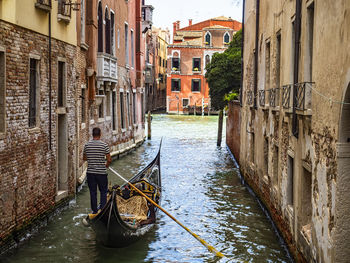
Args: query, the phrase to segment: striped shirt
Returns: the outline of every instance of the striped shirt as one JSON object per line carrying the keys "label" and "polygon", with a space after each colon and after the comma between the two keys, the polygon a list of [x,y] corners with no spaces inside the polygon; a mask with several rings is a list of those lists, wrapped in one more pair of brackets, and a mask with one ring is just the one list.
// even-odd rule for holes
{"label": "striped shirt", "polygon": [[84,149],[84,155],[86,155],[88,164],[87,173],[106,174],[106,155],[110,153],[110,150],[108,144],[100,140],[90,140],[89,142],[85,144]]}

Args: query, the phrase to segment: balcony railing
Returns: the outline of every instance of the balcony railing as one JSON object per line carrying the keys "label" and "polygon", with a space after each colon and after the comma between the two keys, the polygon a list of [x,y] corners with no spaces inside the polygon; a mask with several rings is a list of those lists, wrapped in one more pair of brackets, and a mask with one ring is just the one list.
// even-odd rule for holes
{"label": "balcony railing", "polygon": [[250,90],[248,90],[247,93],[247,103],[248,105],[252,105],[253,103],[253,92]]}
{"label": "balcony railing", "polygon": [[58,0],[58,19],[61,20],[68,22],[70,21],[71,15],[71,7],[70,0]]}
{"label": "balcony railing", "polygon": [[280,88],[274,88],[269,90],[269,103],[270,107],[274,107],[279,106],[280,90]]}
{"label": "balcony railing", "polygon": [[293,85],[291,84],[286,85],[282,86],[282,104],[283,108],[290,108],[291,102],[290,104],[291,97],[292,87]]}
{"label": "balcony railing", "polygon": [[258,91],[259,99],[259,105],[262,107],[266,106],[265,105],[265,90],[260,90]]}
{"label": "balcony railing", "polygon": [[97,74],[97,78],[103,81],[107,81],[116,82],[117,80],[117,59],[114,57],[108,54],[104,53],[98,53],[97,56],[97,61],[98,67]]}
{"label": "balcony railing", "polygon": [[35,7],[43,10],[49,12],[51,9],[51,0],[36,0]]}
{"label": "balcony railing", "polygon": [[295,84],[296,86],[295,101],[296,103],[295,108],[298,110],[302,110],[302,111],[306,110],[311,109],[311,99],[312,85],[315,83],[309,82],[304,82]]}

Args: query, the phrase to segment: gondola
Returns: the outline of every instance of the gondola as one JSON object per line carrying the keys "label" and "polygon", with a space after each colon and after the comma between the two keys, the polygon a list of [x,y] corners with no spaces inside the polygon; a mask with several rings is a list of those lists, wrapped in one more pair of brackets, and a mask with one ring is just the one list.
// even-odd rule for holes
{"label": "gondola", "polygon": [[[125,247],[137,241],[148,232],[154,226],[157,214],[159,209],[146,200],[147,199],[131,188],[128,183],[121,185],[114,185],[109,191],[106,205],[100,210],[98,214],[93,216],[90,214],[83,220],[84,224],[92,227],[96,235],[97,240],[107,247]],[[161,144],[156,157],[143,169],[128,181],[136,187],[158,204],[160,204],[161,196],[160,150]]]}

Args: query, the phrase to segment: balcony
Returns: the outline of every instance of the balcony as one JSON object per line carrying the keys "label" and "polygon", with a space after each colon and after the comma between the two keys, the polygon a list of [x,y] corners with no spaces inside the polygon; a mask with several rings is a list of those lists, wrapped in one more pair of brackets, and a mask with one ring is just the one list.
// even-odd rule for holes
{"label": "balcony", "polygon": [[279,107],[280,90],[280,88],[273,88],[275,89],[270,89],[269,92],[269,103],[270,107],[276,108],[274,107]]}
{"label": "balcony", "polygon": [[58,14],[57,16],[59,21],[63,21],[69,23],[71,18],[71,1],[69,0],[58,0]]}
{"label": "balcony", "polygon": [[299,83],[295,84],[296,86],[295,103],[296,101],[295,107],[297,110],[304,111],[311,110],[311,101],[312,85],[315,83],[309,82],[301,82],[303,83]]}
{"label": "balcony", "polygon": [[283,108],[288,109],[289,109],[291,104],[291,100],[292,84],[290,84],[282,86],[282,104]]}
{"label": "balcony", "polygon": [[154,7],[151,5],[143,5],[142,8],[142,32],[145,33],[146,33],[148,29],[151,29],[153,21],[152,20],[154,19],[152,19]]}
{"label": "balcony", "polygon": [[35,7],[42,10],[46,12],[49,12],[50,11],[52,6],[51,4],[51,0],[36,0]]}
{"label": "balcony", "polygon": [[259,103],[260,107],[265,107],[265,90],[260,90],[258,91],[259,99]]}
{"label": "balcony", "polygon": [[98,53],[97,56],[97,63],[98,67],[97,72],[97,79],[101,81],[108,81],[116,83],[117,81],[117,59],[109,54],[103,53]]}

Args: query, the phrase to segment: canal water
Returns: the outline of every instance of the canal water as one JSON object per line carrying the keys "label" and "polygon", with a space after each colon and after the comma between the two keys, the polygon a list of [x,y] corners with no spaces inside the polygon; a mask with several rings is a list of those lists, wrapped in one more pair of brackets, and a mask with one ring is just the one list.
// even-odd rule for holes
{"label": "canal water", "polygon": [[[15,262],[82,262],[86,263],[95,262],[128,262],[271,262],[290,262],[286,252],[279,240],[271,224],[255,199],[241,182],[238,173],[223,140],[222,147],[216,147],[217,127],[217,116],[180,116],[154,115],[152,122],[152,139],[147,141],[135,151],[113,162],[112,166],[121,174],[129,178],[153,159],[157,152],[161,136],[163,140],[161,152],[161,166],[163,195],[162,206],[182,223],[227,256],[222,259],[217,258],[188,233],[160,211],[156,226],[142,239],[129,247],[116,249],[107,248],[96,242],[95,235],[91,229],[83,226],[82,221],[89,211],[89,192],[86,185],[78,194],[75,202],[71,202],[70,206],[58,215],[45,227],[11,255],[0,258],[0,262],[10,263]],[[123,183],[111,173],[108,179],[114,183]]]}

